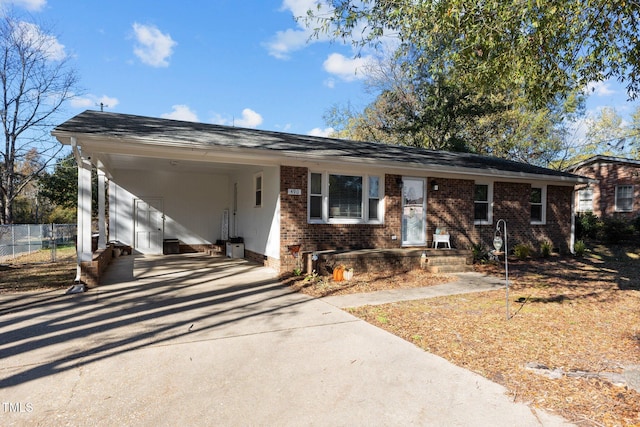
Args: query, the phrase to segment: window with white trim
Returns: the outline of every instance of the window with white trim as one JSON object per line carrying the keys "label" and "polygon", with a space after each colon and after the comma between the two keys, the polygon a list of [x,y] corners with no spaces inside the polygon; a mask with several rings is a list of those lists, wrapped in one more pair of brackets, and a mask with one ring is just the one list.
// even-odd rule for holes
{"label": "window with white trim", "polygon": [[322,221],[324,216],[323,213],[323,193],[322,188],[323,174],[319,173],[311,173],[309,179],[309,218],[312,221]]}
{"label": "window with white trim", "polygon": [[348,175],[339,175],[329,174],[329,219],[362,219],[363,197],[363,180],[362,176]]}
{"label": "window with white trim", "polygon": [[578,207],[577,212],[591,212],[593,209],[593,188],[588,187],[578,190]]}
{"label": "window with white trim", "polygon": [[380,177],[376,176],[369,176],[368,179],[369,184],[368,189],[369,189],[368,204],[368,220],[378,221],[380,217]]}
{"label": "window with white trim", "polygon": [[621,212],[628,212],[633,210],[633,202],[634,190],[632,185],[617,185],[615,189],[615,210]]}
{"label": "window with white trim", "polygon": [[254,207],[262,207],[262,203],[263,181],[263,173],[261,172],[254,175],[254,192],[255,196],[254,203]]}
{"label": "window with white trim", "polygon": [[474,224],[491,224],[492,218],[492,211],[491,207],[492,203],[492,186],[488,184],[476,183],[474,190]]}
{"label": "window with white trim", "polygon": [[530,200],[530,211],[531,223],[536,224],[544,224],[546,221],[546,187],[542,186],[543,187],[531,187]]}
{"label": "window with white trim", "polygon": [[383,198],[382,189],[382,178],[376,175],[356,174],[341,174],[325,172],[310,172],[309,176],[308,207],[309,222],[340,223],[381,223],[383,214],[381,202]]}

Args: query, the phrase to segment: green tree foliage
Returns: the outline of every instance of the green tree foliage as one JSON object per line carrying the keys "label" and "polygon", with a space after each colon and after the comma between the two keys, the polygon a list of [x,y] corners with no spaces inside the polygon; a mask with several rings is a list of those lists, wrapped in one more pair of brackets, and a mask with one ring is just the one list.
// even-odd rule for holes
{"label": "green tree foliage", "polygon": [[638,36],[640,28],[640,8],[637,1],[619,0],[566,0],[562,2],[539,0],[484,0],[424,0],[334,0],[318,3],[317,10],[309,10],[307,18],[310,25],[316,25],[316,33],[328,33],[334,37],[352,40],[361,46],[380,43],[385,37],[395,37],[400,42],[399,55],[413,59],[407,63],[418,75],[426,69],[430,75],[447,75],[466,87],[474,88],[483,93],[522,93],[527,101],[536,108],[544,108],[559,95],[568,96],[578,87],[585,87],[587,83],[614,77],[625,82],[631,97],[637,96],[640,85],[640,53]]}
{"label": "green tree foliage", "polygon": [[565,100],[557,98],[557,102],[550,107],[534,109],[520,98],[496,92],[483,94],[466,87],[458,81],[441,76],[434,78],[426,74],[412,76],[397,58],[383,62],[369,70],[369,87],[380,92],[379,96],[361,112],[353,111],[351,107],[343,108],[334,106],[324,119],[337,131],[336,136],[359,140],[370,140],[450,151],[466,151],[522,161],[545,166],[566,148],[567,122],[573,120],[580,113],[584,97],[574,94]]}
{"label": "green tree foliage", "polygon": [[[20,19],[8,12],[0,17],[0,112],[2,139],[0,149],[0,223],[14,223],[14,203],[21,194],[40,174],[61,148],[50,135],[55,116],[65,101],[72,97],[77,80],[76,74],[69,67],[68,60],[56,39],[37,25]],[[17,168],[34,148],[44,161],[40,167],[34,170],[28,175],[20,173]]]}
{"label": "green tree foliage", "polygon": [[[47,222],[62,223],[72,223],[76,222],[76,218],[78,195],[78,172],[76,160],[72,152],[57,162],[52,173],[47,173],[42,175],[39,180],[40,190],[40,195],[45,199],[50,202],[53,207],[51,214],[48,217]],[[94,167],[92,170],[92,214],[97,217],[98,203],[98,190],[97,173]]]}
{"label": "green tree foliage", "polygon": [[77,186],[78,178],[77,164],[74,156],[72,152],[57,162],[52,173],[43,175],[39,181],[41,189],[39,193],[53,204],[62,208],[75,209],[77,204],[78,197]]}

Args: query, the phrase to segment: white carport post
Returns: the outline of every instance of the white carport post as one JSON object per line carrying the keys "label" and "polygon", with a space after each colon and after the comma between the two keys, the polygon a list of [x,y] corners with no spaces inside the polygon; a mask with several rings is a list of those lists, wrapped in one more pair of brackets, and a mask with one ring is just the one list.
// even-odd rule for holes
{"label": "white carport post", "polygon": [[75,137],[71,137],[71,143],[78,167],[78,188],[77,233],[77,274],[75,279],[76,283],[81,281],[81,268],[82,262],[90,262],[92,259],[91,218],[92,191],[91,186],[91,164],[89,160],[83,158],[77,145],[77,141]]}
{"label": "white carport post", "polygon": [[105,172],[98,167],[97,175],[98,181],[98,210],[99,222],[98,227],[99,229],[98,246],[99,249],[106,249],[106,237],[105,210],[106,205],[105,200]]}

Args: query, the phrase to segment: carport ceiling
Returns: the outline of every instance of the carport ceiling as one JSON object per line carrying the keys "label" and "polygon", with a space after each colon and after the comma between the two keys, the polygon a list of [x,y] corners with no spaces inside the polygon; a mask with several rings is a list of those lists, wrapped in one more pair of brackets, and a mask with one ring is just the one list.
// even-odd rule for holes
{"label": "carport ceiling", "polygon": [[142,170],[148,170],[174,172],[225,174],[231,173],[247,166],[245,165],[191,160],[145,157],[129,155],[113,154],[102,153],[96,157],[103,162],[109,169]]}

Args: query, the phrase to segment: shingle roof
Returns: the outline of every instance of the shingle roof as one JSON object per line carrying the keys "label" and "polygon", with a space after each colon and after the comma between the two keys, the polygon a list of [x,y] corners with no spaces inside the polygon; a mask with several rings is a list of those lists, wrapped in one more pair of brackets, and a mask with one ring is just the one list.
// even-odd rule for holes
{"label": "shingle roof", "polygon": [[472,154],[430,150],[406,146],[299,135],[286,133],[165,119],[117,113],[92,111],[88,110],[57,126],[52,133],[57,136],[67,134],[100,136],[131,141],[139,140],[152,141],[157,144],[185,144],[197,147],[213,147],[257,150],[302,158],[337,157],[344,161],[350,159],[361,161],[383,162],[387,165],[394,164],[399,167],[408,166],[422,166],[429,168],[471,169],[483,173],[495,174],[501,172],[543,176],[570,181],[581,181],[582,177],[569,173],[498,158]]}
{"label": "shingle roof", "polygon": [[640,166],[640,160],[609,156],[601,155],[596,155],[585,160],[570,166],[564,170],[569,171],[575,171],[581,167],[598,162],[607,163],[619,163]]}

